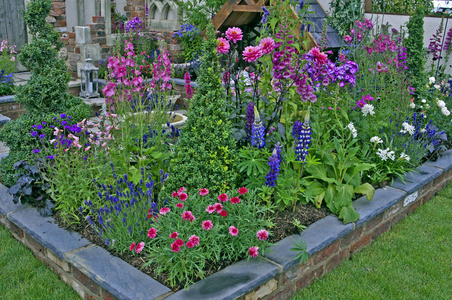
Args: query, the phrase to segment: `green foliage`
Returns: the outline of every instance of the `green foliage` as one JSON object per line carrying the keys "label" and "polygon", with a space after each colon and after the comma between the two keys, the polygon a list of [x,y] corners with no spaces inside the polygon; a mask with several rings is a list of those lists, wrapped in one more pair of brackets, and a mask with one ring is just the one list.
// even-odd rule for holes
{"label": "green foliage", "polygon": [[208,1],[194,0],[184,1],[180,0],[176,0],[176,3],[180,9],[179,14],[183,23],[187,23],[192,24],[199,28],[201,31],[206,28],[212,16],[216,14],[219,10],[226,2],[226,0],[206,0]]}
{"label": "green foliage", "polygon": [[294,244],[292,244],[292,249],[291,247],[290,251],[298,252],[296,256],[295,255],[294,260],[299,260],[299,264],[301,264],[307,261],[308,257],[308,254],[306,250],[307,248],[306,244],[303,240],[299,239],[299,240],[294,242]]}
{"label": "green foliage", "polygon": [[355,20],[360,20],[364,17],[364,13],[362,1],[358,0],[334,0],[330,2],[330,15],[329,20],[330,24],[336,28],[341,36],[344,36],[350,33],[350,29],[355,27]]}
{"label": "green foliage", "polygon": [[171,163],[168,181],[165,188],[168,194],[182,186],[189,188],[207,188],[214,192],[226,190],[236,185],[236,147],[231,126],[227,119],[227,114],[224,109],[224,95],[221,80],[221,72],[216,51],[215,33],[211,25],[208,32],[208,40],[204,42],[203,49],[204,55],[201,60],[201,73],[198,80],[199,88],[190,105],[187,123],[182,132],[176,148],[175,157]]}
{"label": "green foliage", "polygon": [[376,0],[372,2],[372,10],[375,12],[393,13],[410,14],[414,13],[418,7],[422,5],[424,14],[431,14],[434,7],[433,5],[433,1],[429,0],[394,0],[390,1],[384,0]]}

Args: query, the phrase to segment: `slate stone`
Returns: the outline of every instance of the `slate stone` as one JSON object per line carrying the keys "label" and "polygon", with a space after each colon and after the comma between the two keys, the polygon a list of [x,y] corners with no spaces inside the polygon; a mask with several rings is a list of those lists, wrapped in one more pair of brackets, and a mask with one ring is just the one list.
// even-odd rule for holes
{"label": "slate stone", "polygon": [[13,200],[12,202],[13,196],[8,193],[7,192],[8,188],[1,184],[0,185],[0,214],[6,216],[8,213],[22,209],[27,207],[27,205],[23,205],[19,203],[18,204],[14,204]]}
{"label": "slate stone", "polygon": [[76,232],[69,232],[64,229],[59,227],[51,217],[43,217],[37,212],[36,208],[29,207],[22,210],[9,214],[9,220],[15,224],[44,246],[56,254],[60,259],[64,259],[64,255],[68,252],[84,247],[91,243]]}
{"label": "slate stone", "polygon": [[6,95],[8,96],[4,96],[0,97],[0,103],[9,103],[14,102],[14,95]]}
{"label": "slate stone", "polygon": [[1,114],[0,115],[0,125],[3,125],[10,121],[10,118]]}
{"label": "slate stone", "polygon": [[360,215],[360,218],[355,223],[357,227],[361,226],[366,222],[370,220],[398,202],[402,199],[407,195],[405,192],[389,187],[377,189],[372,200],[368,201],[366,197],[364,196],[360,198],[353,202],[354,207]]}
{"label": "slate stone", "polygon": [[300,239],[306,243],[308,255],[311,256],[331,244],[336,240],[345,235],[353,230],[353,224],[348,224],[344,225],[335,215],[329,215],[324,218],[312,224],[299,235],[293,235],[282,240],[270,248],[271,252],[267,253],[266,257],[275,262],[283,266],[284,270],[287,270],[299,262],[294,260],[294,258],[298,252],[290,251],[294,242]]}
{"label": "slate stone", "polygon": [[164,299],[173,300],[179,299],[184,300],[188,299],[219,300],[234,299],[249,292],[258,287],[272,278],[278,273],[278,268],[276,265],[263,260],[255,259],[250,259],[249,261],[243,260],[224,269],[191,286],[189,290],[184,289]]}
{"label": "slate stone", "polygon": [[435,161],[429,161],[425,163],[425,165],[432,166],[443,169],[445,171],[447,171],[451,169],[452,167],[452,149],[442,153],[440,157]]}
{"label": "slate stone", "polygon": [[119,258],[113,256],[104,249],[97,246],[91,246],[67,255],[66,260],[91,279],[107,290],[111,294],[119,299],[131,299],[135,300],[144,299],[154,299],[170,291],[170,289],[133,267]]}
{"label": "slate stone", "polygon": [[404,179],[405,185],[400,179],[396,179],[393,184],[392,187],[402,190],[410,194],[421,188],[423,186],[430,181],[432,181],[443,173],[443,170],[427,165],[423,165],[417,169],[413,172],[406,174]]}

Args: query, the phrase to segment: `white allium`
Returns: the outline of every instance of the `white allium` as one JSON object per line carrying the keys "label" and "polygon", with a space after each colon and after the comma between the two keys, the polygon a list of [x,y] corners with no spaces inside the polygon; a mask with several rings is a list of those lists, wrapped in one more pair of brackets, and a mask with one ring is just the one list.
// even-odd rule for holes
{"label": "white allium", "polygon": [[431,84],[435,83],[436,79],[435,81],[435,77],[430,77],[429,80],[430,85]]}
{"label": "white allium", "polygon": [[437,105],[441,108],[445,107],[446,105],[444,101],[442,100],[437,100]]}
{"label": "white allium", "polygon": [[368,114],[373,115],[375,114],[374,110],[374,106],[370,104],[365,104],[362,108],[362,112],[364,116],[367,116]]}
{"label": "white allium", "polygon": [[445,116],[449,116],[450,115],[450,111],[446,108],[448,107],[443,107],[442,106],[441,111]]}
{"label": "white allium", "polygon": [[410,156],[406,154],[403,152],[402,152],[400,156],[400,159],[405,159],[406,161],[410,161]]}
{"label": "white allium", "polygon": [[413,135],[415,131],[415,127],[411,125],[407,122],[403,122],[402,127],[404,128],[399,132],[404,133],[410,133],[408,134]]}
{"label": "white allium", "polygon": [[378,144],[381,143],[383,143],[382,139],[380,137],[376,136],[375,136],[371,138],[370,141],[370,142]]}

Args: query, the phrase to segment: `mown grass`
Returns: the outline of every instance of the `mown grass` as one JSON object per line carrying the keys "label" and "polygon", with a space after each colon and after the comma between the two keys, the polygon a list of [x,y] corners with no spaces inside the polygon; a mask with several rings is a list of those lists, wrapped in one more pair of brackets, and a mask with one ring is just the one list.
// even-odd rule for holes
{"label": "mown grass", "polygon": [[311,299],[452,299],[452,184],[451,184],[431,200],[419,208],[372,244],[342,263],[339,267],[296,294],[292,300]]}
{"label": "mown grass", "polygon": [[8,230],[2,225],[0,225],[0,299],[10,300],[25,299],[42,299],[49,300],[53,299],[58,300],[65,299],[81,299],[71,287],[66,284],[42,262],[38,260],[30,250],[12,237]]}

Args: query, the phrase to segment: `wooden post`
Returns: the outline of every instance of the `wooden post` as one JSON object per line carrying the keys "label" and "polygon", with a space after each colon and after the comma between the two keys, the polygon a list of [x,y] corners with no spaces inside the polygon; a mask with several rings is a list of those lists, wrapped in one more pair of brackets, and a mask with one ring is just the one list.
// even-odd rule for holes
{"label": "wooden post", "polygon": [[372,11],[372,0],[365,0],[364,3],[364,12],[367,13],[371,13]]}

